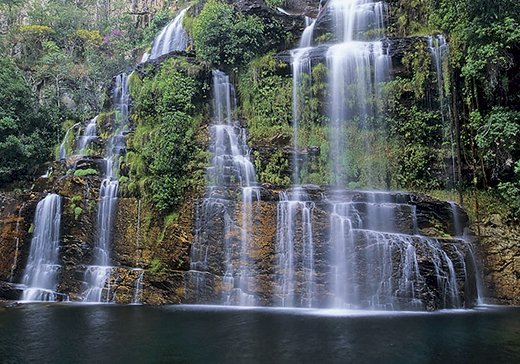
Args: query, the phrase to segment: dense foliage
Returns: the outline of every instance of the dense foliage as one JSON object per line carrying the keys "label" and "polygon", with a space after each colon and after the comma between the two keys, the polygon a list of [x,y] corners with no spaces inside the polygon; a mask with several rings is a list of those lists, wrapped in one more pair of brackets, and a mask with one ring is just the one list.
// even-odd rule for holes
{"label": "dense foliage", "polygon": [[[500,193],[514,210],[514,202],[520,195],[515,187],[519,182],[514,167],[520,158],[520,151],[517,140],[520,123],[518,116],[520,101],[519,85],[520,63],[520,8],[515,0],[499,0],[491,2],[484,0],[439,0],[395,0],[390,2],[391,24],[390,31],[397,36],[445,34],[449,45],[449,62],[443,66],[446,78],[443,85],[449,110],[445,117],[449,122],[447,130],[438,115],[426,113],[429,99],[428,83],[433,81],[427,70],[431,70],[431,66],[420,66],[421,61],[418,52],[408,56],[408,66],[415,69],[409,80],[403,79],[393,81],[392,89],[399,91],[402,97],[390,102],[394,113],[391,119],[391,128],[404,137],[405,153],[400,157],[413,156],[413,163],[399,163],[403,168],[400,178],[406,188],[415,187],[426,189],[444,186],[439,171],[442,159],[447,157],[447,149],[440,143],[443,139],[453,143],[457,162],[456,184],[459,189],[475,188],[489,189],[492,194]],[[411,135],[415,140],[405,137]],[[439,154],[440,158],[432,157]]]}
{"label": "dense foliage", "polygon": [[[37,1],[0,0],[2,28],[7,31],[0,33],[0,52],[2,57],[0,86],[2,90],[2,120],[0,128],[0,141],[2,153],[0,157],[0,186],[16,181],[31,178],[41,163],[53,159],[52,150],[58,144],[70,126],[92,117],[111,100],[106,91],[111,85],[113,77],[135,63],[134,49],[148,46],[156,33],[171,17],[170,11],[163,11],[143,30],[138,27],[135,17],[128,12],[130,5],[126,0],[103,2],[93,0],[73,1],[52,0],[43,2]],[[70,141],[66,145],[70,150],[74,134],[70,133]]]}
{"label": "dense foliage", "polygon": [[463,159],[471,172],[470,181],[473,185],[486,188],[500,186],[500,191],[508,203],[513,203],[512,195],[516,195],[515,189],[505,190],[506,186],[518,184],[518,176],[514,172],[514,166],[520,159],[520,150],[517,140],[520,126],[519,111],[520,99],[518,77],[520,70],[520,9],[517,2],[512,0],[499,0],[491,2],[481,0],[471,1],[442,0],[433,17],[437,26],[448,34],[452,50],[451,65],[454,71],[453,95],[457,104],[456,127],[461,135],[461,151]]}
{"label": "dense foliage", "polygon": [[[397,37],[445,35],[449,45],[449,58],[441,65],[445,76],[440,92],[425,38],[413,38],[414,46],[406,51],[396,66],[396,77],[383,85],[388,105],[373,105],[385,108],[384,126],[374,119],[369,130],[356,127],[356,119],[347,131],[349,147],[344,159],[351,166],[345,179],[353,182],[349,187],[363,187],[375,179],[364,170],[377,170],[376,187],[428,190],[446,188],[493,190],[494,194],[502,196],[520,218],[520,210],[514,203],[520,199],[520,108],[520,10],[516,0],[389,0],[390,20],[388,35]],[[51,158],[51,152],[70,125],[91,117],[109,104],[106,92],[114,76],[136,63],[137,50],[148,47],[154,34],[171,19],[170,9],[161,10],[144,29],[128,11],[128,1],[36,1],[0,0],[6,32],[1,34],[0,107],[0,185],[32,176],[40,163]],[[196,1],[185,21],[194,45],[197,62],[226,69],[238,87],[240,115],[248,129],[260,181],[283,185],[290,184],[289,165],[292,132],[292,81],[289,66],[272,55],[282,47],[292,48],[295,40],[276,18],[242,14],[237,3],[222,0]],[[121,184],[123,192],[148,197],[160,211],[168,211],[180,201],[184,189],[203,180],[200,167],[208,161],[200,138],[202,127],[208,79],[200,67],[176,59],[132,77],[135,129],[128,139],[129,150],[122,167]],[[298,148],[309,159],[300,177],[302,183],[328,184],[332,180],[326,163],[330,148],[327,115],[327,66],[317,61],[300,86],[305,101],[300,111]],[[316,43],[329,42],[331,34],[321,29]],[[284,6],[285,0],[267,0],[270,7]],[[372,154],[364,153],[363,140],[370,140]],[[196,172],[194,177],[188,177],[186,170]]]}
{"label": "dense foliage", "polygon": [[0,58],[0,186],[18,180],[23,180],[33,177],[39,165],[49,159],[55,135],[59,128],[58,121],[52,117],[49,110],[38,106],[36,98],[32,94],[30,87],[26,82],[22,74],[12,61]]}
{"label": "dense foliage", "polygon": [[162,64],[159,71],[154,70],[141,80],[135,72],[132,76],[131,91],[134,102],[133,118],[135,123],[135,130],[128,138],[129,151],[126,156],[123,170],[127,169],[127,176],[121,177],[122,187],[130,193],[146,196],[160,212],[169,211],[180,202],[185,193],[203,184],[204,178],[200,166],[208,162],[204,153],[197,143],[196,134],[201,134],[199,129],[202,109],[196,107],[201,103],[201,92],[205,87],[200,77],[202,70],[198,67],[180,59],[170,59]]}
{"label": "dense foliage", "polygon": [[224,65],[236,67],[248,61],[256,54],[263,44],[264,23],[255,16],[248,16],[235,12],[232,6],[218,0],[209,0],[205,5],[201,12],[193,21],[193,38],[198,57],[215,65]]}

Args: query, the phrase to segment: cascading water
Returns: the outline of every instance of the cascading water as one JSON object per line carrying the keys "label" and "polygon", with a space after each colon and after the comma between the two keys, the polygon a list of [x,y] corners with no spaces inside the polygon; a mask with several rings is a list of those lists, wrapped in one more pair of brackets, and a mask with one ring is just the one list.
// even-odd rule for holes
{"label": "cascading water", "polygon": [[305,19],[305,28],[299,43],[299,48],[306,48],[311,47],[315,24],[316,24],[316,20],[306,16]]}
{"label": "cascading water", "polygon": [[[363,155],[367,156],[373,153],[373,146],[368,132],[375,127],[378,116],[378,112],[375,100],[381,97],[381,83],[387,79],[391,65],[391,59],[388,54],[388,49],[383,43],[372,36],[369,40],[365,40],[370,33],[376,34],[384,28],[384,15],[386,11],[386,5],[382,2],[375,2],[368,0],[332,0],[328,7],[332,17],[335,37],[339,43],[332,45],[328,50],[326,56],[329,71],[330,117],[330,153],[333,185],[342,187],[351,182],[347,176],[352,175],[352,146],[348,145],[349,140],[353,140],[353,135],[360,135],[361,145],[356,146]],[[366,184],[371,187],[378,184],[377,174],[370,165],[357,167],[363,169],[366,176]]]}
{"label": "cascading water", "polygon": [[[292,114],[293,136],[293,183],[297,186],[289,192],[281,192],[277,210],[277,223],[276,250],[277,262],[275,292],[277,304],[286,307],[298,306],[312,307],[315,291],[314,251],[312,218],[314,203],[310,201],[306,201],[307,197],[300,185],[300,165],[298,153],[299,125],[305,102],[309,97],[309,91],[311,87],[311,60],[310,55],[313,32],[316,21],[306,17],[306,27],[304,31],[298,49],[291,51],[291,60],[293,79],[293,103]],[[295,302],[295,293],[296,285],[303,286],[299,302]],[[302,275],[296,274],[300,266],[304,270]],[[297,246],[302,248],[297,250]]]}
{"label": "cascading water", "polygon": [[[222,304],[247,305],[255,305],[255,296],[249,292],[254,291],[255,281],[255,272],[248,262],[250,239],[253,221],[253,201],[260,200],[260,193],[256,185],[256,171],[249,157],[249,150],[245,131],[234,118],[236,101],[234,87],[229,81],[229,77],[220,71],[213,71],[214,123],[211,127],[211,136],[212,140],[211,151],[213,155],[211,166],[206,170],[211,185],[207,188],[206,197],[199,208],[197,214],[196,236],[192,249],[191,260],[190,285],[195,287],[196,292],[207,286],[206,278],[210,263],[207,261],[208,250],[216,248],[208,245],[208,234],[215,228],[210,221],[216,215],[220,217],[220,223],[217,228],[221,229],[224,237],[223,246],[222,278],[223,282]],[[235,203],[231,196],[237,188],[242,196],[240,218],[236,218]],[[232,230],[236,228],[239,224],[238,245],[230,236]]]}
{"label": "cascading water", "polygon": [[[332,20],[335,43],[329,46],[325,56],[329,73],[329,114],[331,183],[337,187],[322,200],[306,194],[307,187],[299,186],[301,177],[298,156],[299,124],[306,100],[310,97],[313,46],[311,48],[314,23],[308,20],[298,49],[292,51],[293,87],[293,128],[294,132],[293,189],[280,194],[280,201],[278,205],[275,285],[273,301],[276,305],[286,306],[370,309],[426,309],[425,292],[438,297],[439,307],[460,307],[462,303],[460,287],[464,286],[468,291],[476,284],[466,261],[472,254],[471,244],[460,237],[460,224],[454,223],[453,239],[437,239],[421,235],[417,218],[417,207],[413,202],[411,196],[385,192],[359,192],[342,190],[348,183],[360,181],[350,179],[354,158],[350,155],[354,146],[348,144],[354,138],[363,140],[355,145],[357,153],[367,156],[374,153],[371,136],[372,131],[383,132],[379,112],[382,83],[388,79],[391,63],[386,44],[366,34],[378,35],[384,28],[386,4],[365,0],[331,0],[323,10],[329,13]],[[355,166],[365,177],[366,186],[381,185],[382,173],[368,164]],[[323,233],[323,224],[328,225],[328,241],[323,245],[316,236]],[[328,221],[314,216],[316,210],[327,211]],[[427,281],[433,276],[436,281],[434,291]],[[473,304],[469,298],[464,304]]]}
{"label": "cascading water", "polygon": [[141,304],[142,298],[141,299],[142,294],[142,290],[144,274],[144,270],[140,268],[134,268],[133,270],[137,272],[139,272],[139,274],[137,278],[134,283],[133,293],[131,303],[137,305],[137,304]]}
{"label": "cascading water", "polygon": [[82,134],[78,139],[75,154],[80,155],[87,155],[88,149],[97,137],[97,116],[88,122]]}
{"label": "cascading water", "polygon": [[117,203],[118,185],[118,170],[119,158],[125,147],[124,133],[128,130],[128,112],[129,100],[128,77],[127,73],[116,76],[116,83],[114,93],[114,100],[116,108],[116,119],[115,128],[107,146],[105,161],[105,177],[102,182],[100,190],[100,200],[98,204],[97,221],[97,237],[93,251],[92,265],[86,267],[85,278],[87,288],[84,294],[84,302],[110,302],[112,298],[109,287],[112,268],[110,264],[110,254],[113,222]]}
{"label": "cascading water", "polygon": [[75,128],[81,124],[77,123],[68,128],[67,130],[61,144],[60,143],[59,150],[59,160],[63,160],[67,158],[67,145],[69,137],[70,132]]}
{"label": "cascading water", "polygon": [[[312,307],[316,296],[315,285],[314,253],[313,224],[312,218],[314,206],[314,202],[308,201],[305,194],[301,188],[296,188],[288,193],[284,192],[280,193],[280,201],[277,208],[277,242],[276,251],[277,257],[276,288],[275,294],[279,305],[286,307],[298,306],[303,307]],[[296,284],[302,288],[299,302],[295,301]],[[302,274],[298,275],[299,270]]]}
{"label": "cascading water", "polygon": [[444,139],[449,142],[449,149],[448,153],[450,161],[446,164],[449,164],[447,176],[448,181],[447,186],[453,188],[457,180],[457,175],[455,151],[455,141],[454,128],[451,122],[451,109],[447,94],[445,90],[446,80],[446,75],[444,71],[444,62],[446,61],[449,54],[449,48],[445,38],[439,34],[434,37],[432,36],[428,37],[428,48],[431,55],[432,62],[436,76],[437,82],[437,91],[438,109],[440,113],[442,124],[445,132]]}
{"label": "cascading water", "polygon": [[[334,294],[330,307],[384,309],[423,308],[423,304],[419,298],[419,293],[425,284],[425,279],[419,265],[419,256],[425,256],[432,262],[434,269],[433,275],[437,278],[437,288],[444,307],[459,307],[460,303],[457,279],[467,280],[464,259],[458,246],[466,244],[460,240],[444,241],[420,235],[417,230],[416,208],[404,194],[400,199],[389,193],[379,192],[364,192],[366,197],[365,201],[345,201],[344,196],[332,196],[331,237],[330,243],[333,248],[331,256],[332,265],[331,278]],[[456,272],[455,264],[459,265]]]}
{"label": "cascading water", "polygon": [[167,54],[174,51],[182,51],[186,49],[188,45],[188,36],[182,25],[183,19],[188,9],[184,9],[165,27],[161,31],[154,40],[151,52],[149,56],[143,58],[142,63],[149,59],[153,60],[158,58],[163,55]]}
{"label": "cascading water", "polygon": [[58,275],[61,268],[59,261],[60,230],[61,216],[61,196],[54,194],[50,194],[37,204],[34,222],[34,231],[27,263],[24,273],[22,283],[28,288],[24,288],[22,300],[27,301],[57,301],[60,296],[62,300],[65,296],[56,292]]}

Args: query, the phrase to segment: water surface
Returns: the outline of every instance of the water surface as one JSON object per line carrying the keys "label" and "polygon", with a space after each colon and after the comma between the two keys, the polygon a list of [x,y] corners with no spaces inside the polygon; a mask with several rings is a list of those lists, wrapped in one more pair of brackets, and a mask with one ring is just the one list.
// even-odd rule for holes
{"label": "water surface", "polygon": [[0,308],[0,363],[281,363],[516,363],[520,362],[520,308],[481,308],[469,311],[448,311],[433,313],[401,313],[288,309],[235,308],[208,306],[167,306],[159,307],[106,305],[52,304],[23,304],[13,308]]}

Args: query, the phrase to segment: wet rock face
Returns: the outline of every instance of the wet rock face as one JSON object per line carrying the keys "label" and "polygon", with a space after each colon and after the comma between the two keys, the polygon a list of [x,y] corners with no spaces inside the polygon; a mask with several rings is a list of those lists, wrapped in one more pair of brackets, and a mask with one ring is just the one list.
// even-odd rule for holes
{"label": "wet rock face", "polygon": [[[281,189],[265,186],[260,190],[260,201],[253,202],[246,265],[254,277],[235,277],[234,287],[225,281],[225,240],[238,253],[242,236],[242,208],[239,191],[221,191],[219,197],[223,200],[197,224],[197,210],[203,208],[202,194],[192,196],[178,211],[178,215],[167,222],[150,207],[134,198],[120,198],[113,233],[112,263],[115,267],[109,281],[110,295],[116,303],[137,302],[151,304],[184,303],[222,303],[223,296],[229,295],[232,303],[238,303],[238,296],[233,296],[241,280],[248,282],[249,294],[255,296],[257,305],[279,306],[284,304],[284,297],[279,291],[281,255],[277,246],[280,232],[277,225]],[[384,217],[371,210],[370,202],[375,200],[364,192],[354,191],[332,192],[318,187],[306,186],[307,199],[313,203],[314,280],[312,306],[328,307],[333,299],[330,281],[332,247],[330,223],[332,209],[329,199],[339,198],[350,201],[359,219],[352,221],[352,228],[378,230],[378,234],[366,234],[362,229],[354,234],[357,276],[361,283],[357,292],[360,297],[371,296],[369,277],[382,275],[381,266],[372,265],[368,257],[375,256],[378,236],[397,232],[409,235],[408,243],[416,251],[420,277],[415,282],[414,298],[422,302],[418,307],[410,299],[410,292],[400,287],[391,304],[402,309],[436,309],[450,306],[453,299],[445,294],[448,284],[456,285],[458,305],[468,307],[474,302],[476,291],[469,245],[455,237],[461,235],[461,227],[467,226],[467,215],[456,207],[458,222],[454,218],[452,205],[422,195],[406,194],[391,194],[391,201],[381,200],[381,204],[398,203],[394,210],[395,222],[390,224]],[[82,300],[85,266],[91,262],[93,242],[96,237],[96,210],[100,181],[98,177],[69,177],[55,181],[57,190],[63,197],[61,264],[59,292],[70,294],[70,300]],[[16,299],[21,292],[7,281],[20,282],[30,245],[33,216],[37,203],[45,193],[20,195],[2,193],[0,197],[0,281],[5,282],[0,289],[0,298]],[[501,302],[517,304],[520,296],[519,231],[502,222],[498,216],[492,216],[481,224],[482,239],[478,244],[485,268],[485,283],[491,290],[487,293]],[[295,244],[294,304],[303,306],[307,303],[303,264],[303,245]],[[397,243],[386,252],[392,257],[392,270],[387,276],[398,288],[403,269],[403,244]],[[452,263],[456,278],[452,283],[439,276],[434,254],[446,254]],[[207,255],[206,266],[190,266],[197,238],[202,239],[207,249],[201,253]],[[296,241],[302,241],[305,233],[303,225],[297,225],[294,232]],[[237,266],[243,258],[235,252],[230,263]],[[233,223],[225,230],[225,209]],[[441,269],[448,270],[443,262]],[[377,217],[372,222],[368,216]]]}
{"label": "wet rock face", "polygon": [[23,290],[18,288],[14,284],[6,282],[1,282],[0,280],[0,302],[2,299],[7,300],[20,300],[22,296],[23,292]]}
{"label": "wet rock face", "polygon": [[35,193],[31,194],[0,193],[0,281],[19,282],[21,278],[27,257],[31,236],[30,232],[35,210],[39,195]]}
{"label": "wet rock face", "polygon": [[137,280],[142,271],[142,289],[139,295],[139,302],[153,304],[180,303],[184,297],[184,276],[189,267],[189,252],[193,237],[193,220],[194,208],[190,199],[180,207],[175,218],[165,223],[164,217],[159,218],[152,207],[134,198],[120,198],[118,202],[118,207],[113,234],[113,246],[112,257],[114,264],[127,269],[133,269],[134,275],[130,274],[125,287],[133,286],[132,290],[127,289],[125,294],[117,293],[116,302],[127,303],[130,298],[130,292],[135,296]]}
{"label": "wet rock face", "polygon": [[[120,198],[113,228],[113,238],[111,256],[112,271],[101,298],[120,303],[146,303],[153,304],[180,303],[184,297],[184,276],[189,267],[189,251],[192,240],[193,208],[192,201],[179,207],[176,218],[165,223],[165,216],[158,216],[151,206],[141,203],[136,198]],[[43,192],[27,194],[0,193],[0,283],[0,299],[18,299],[20,290],[7,282],[20,282],[29,252],[33,219],[37,203],[45,196],[44,187],[53,186],[54,192],[62,196],[62,204],[59,282],[57,291],[68,295],[71,301],[81,301],[86,288],[85,283],[85,272],[88,265],[92,264],[94,244],[97,238],[97,211],[101,178],[95,175],[83,177],[66,176],[58,177],[53,181],[42,180],[39,186]]]}
{"label": "wet rock face", "polygon": [[303,14],[310,17],[315,17],[318,15],[318,11],[321,3],[325,3],[325,1],[315,0],[286,0],[285,4],[284,9],[291,13]]}
{"label": "wet rock face", "polygon": [[[488,289],[487,295],[497,301],[497,303],[513,304],[517,305],[520,304],[520,227],[505,222],[499,214],[486,217],[480,225],[480,229],[479,250],[484,267],[484,276],[485,284]],[[476,224],[472,230],[478,231]]]}
{"label": "wet rock face", "polygon": [[[290,217],[295,227],[291,234],[294,245],[289,255],[280,250],[280,235],[287,226],[280,226],[279,190],[263,188],[260,200],[252,203],[253,220],[247,231],[247,252],[241,248],[241,241],[244,237],[240,199],[230,197],[213,204],[206,201],[202,223],[196,236],[203,241],[191,247],[197,251],[195,262],[187,277],[186,302],[191,303],[238,304],[244,295],[255,296],[255,304],[269,306],[287,306],[288,290],[292,306],[332,307],[337,298],[338,290],[332,272],[338,269],[335,257],[338,253],[330,220],[339,207],[333,201],[346,201],[350,212],[349,236],[351,247],[344,251],[342,259],[352,260],[349,270],[335,277],[346,282],[345,287],[356,287],[350,292],[343,292],[343,299],[356,301],[356,307],[375,307],[387,309],[421,309],[432,310],[447,307],[472,307],[476,298],[476,282],[474,278],[471,245],[458,237],[452,222],[452,205],[425,196],[406,194],[376,194],[357,191],[329,191],[317,187],[307,186],[305,199]],[[302,209],[311,207],[312,233],[312,247],[304,245],[309,239],[307,227],[302,222]],[[308,263],[309,258],[308,249],[312,249],[312,265]],[[460,221],[465,221],[465,214],[461,211]],[[292,260],[291,267],[286,265],[287,258]],[[244,276],[242,272],[254,272],[249,276]],[[231,250],[231,261],[225,260]],[[234,277],[227,276],[232,270]],[[379,287],[388,287],[386,292]],[[231,270],[226,264],[234,266]]]}

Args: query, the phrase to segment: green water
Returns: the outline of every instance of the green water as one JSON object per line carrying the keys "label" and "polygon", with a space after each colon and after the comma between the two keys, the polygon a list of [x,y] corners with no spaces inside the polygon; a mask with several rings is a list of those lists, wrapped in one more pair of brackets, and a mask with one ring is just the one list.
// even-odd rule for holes
{"label": "green water", "polygon": [[167,306],[161,307],[63,304],[28,304],[10,308],[0,308],[0,363],[420,363],[520,363],[520,308],[484,308],[468,311],[450,311],[434,313],[389,313],[283,309],[244,309],[202,306]]}

